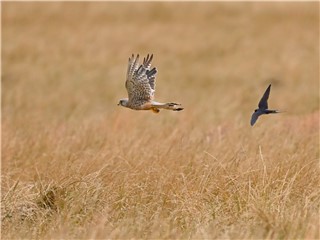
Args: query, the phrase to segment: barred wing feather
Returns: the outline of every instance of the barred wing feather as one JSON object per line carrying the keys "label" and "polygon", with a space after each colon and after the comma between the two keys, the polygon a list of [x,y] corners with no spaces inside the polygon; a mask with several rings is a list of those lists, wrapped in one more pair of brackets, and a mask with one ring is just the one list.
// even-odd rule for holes
{"label": "barred wing feather", "polygon": [[153,100],[155,89],[155,76],[157,72],[156,68],[150,69],[153,56],[154,55],[148,56],[144,59],[142,65],[139,66],[139,54],[135,58],[133,54],[129,59],[126,83],[126,88],[128,93],[129,101],[149,101]]}

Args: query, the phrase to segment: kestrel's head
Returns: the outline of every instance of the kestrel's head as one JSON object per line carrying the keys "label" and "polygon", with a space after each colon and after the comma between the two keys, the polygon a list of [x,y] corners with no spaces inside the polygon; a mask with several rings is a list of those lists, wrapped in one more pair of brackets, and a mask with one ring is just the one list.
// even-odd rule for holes
{"label": "kestrel's head", "polygon": [[118,102],[118,106],[121,105],[119,106],[127,107],[128,99],[126,98],[124,99],[120,99],[119,104]]}

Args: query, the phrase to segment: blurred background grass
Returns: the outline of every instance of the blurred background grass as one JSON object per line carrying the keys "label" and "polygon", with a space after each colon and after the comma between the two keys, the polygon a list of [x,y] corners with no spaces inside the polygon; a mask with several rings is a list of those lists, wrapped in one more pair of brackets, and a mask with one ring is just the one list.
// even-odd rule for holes
{"label": "blurred background grass", "polygon": [[240,121],[246,123],[260,96],[270,82],[274,84],[270,101],[271,106],[286,110],[290,114],[303,114],[317,110],[319,106],[318,89],[319,81],[318,11],[316,3],[172,3],[154,3],[3,3],[3,106],[4,120],[11,115],[8,109],[17,106],[26,121],[32,113],[64,120],[75,113],[77,117],[95,114],[112,114],[120,109],[114,108],[119,98],[127,95],[124,87],[127,59],[132,53],[155,53],[154,65],[159,68],[156,97],[161,100],[167,98],[184,103],[189,112],[195,112],[204,118],[203,110],[218,122],[240,116]]}
{"label": "blurred background grass", "polygon": [[[269,167],[279,164],[284,168],[291,164],[298,171],[303,164],[316,167],[319,151],[319,3],[250,3],[194,2],[182,3],[160,2],[120,2],[73,3],[69,2],[16,3],[4,2],[2,6],[2,159],[3,191],[7,192],[16,180],[32,182],[39,178],[58,182],[73,176],[84,176],[100,169],[107,163],[124,174],[123,181],[133,180],[133,186],[143,177],[161,176],[162,171],[171,177],[162,181],[173,181],[181,172],[190,171],[197,176],[206,171],[207,164],[218,164],[210,154],[222,165],[236,160],[235,172],[248,171],[255,166],[261,146]],[[143,55],[154,53],[154,64],[158,69],[155,100],[181,102],[186,109],[180,113],[163,111],[156,115],[150,112],[138,112],[118,107],[118,100],[127,95],[124,85],[128,58],[133,53]],[[260,118],[252,129],[249,124],[251,114],[269,83],[272,87],[269,103],[270,108],[283,110],[287,113]],[[101,182],[117,186],[118,180],[112,176]],[[316,179],[316,173],[312,172],[310,179]],[[304,186],[305,181],[296,187]],[[153,190],[158,187],[151,185]]]}

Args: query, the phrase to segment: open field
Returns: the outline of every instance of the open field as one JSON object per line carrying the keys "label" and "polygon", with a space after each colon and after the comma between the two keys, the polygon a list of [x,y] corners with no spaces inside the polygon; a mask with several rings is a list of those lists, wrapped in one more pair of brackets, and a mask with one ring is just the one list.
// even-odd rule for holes
{"label": "open field", "polygon": [[[204,238],[209,239],[319,239],[319,206],[320,200],[319,173],[319,3],[125,3],[32,3],[8,3],[2,3],[2,110],[1,239],[68,239],[101,239],[105,238],[132,239]],[[133,53],[154,53],[153,64],[158,68],[156,100],[181,102],[186,110],[179,112],[162,111],[158,114],[134,111],[117,106],[118,100],[127,95],[124,85],[128,57]],[[249,123],[252,112],[269,83],[272,87],[269,103],[270,108],[283,110],[287,113],[261,117],[253,128]]]}

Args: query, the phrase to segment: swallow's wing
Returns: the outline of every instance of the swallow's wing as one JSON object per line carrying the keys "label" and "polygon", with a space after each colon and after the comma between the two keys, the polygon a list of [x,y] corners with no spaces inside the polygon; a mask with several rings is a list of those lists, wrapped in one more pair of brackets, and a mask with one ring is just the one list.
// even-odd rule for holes
{"label": "swallow's wing", "polygon": [[253,126],[257,120],[260,115],[261,115],[259,111],[257,111],[253,113],[251,119],[251,123],[250,121],[251,126]]}
{"label": "swallow's wing", "polygon": [[271,83],[266,90],[258,105],[259,109],[268,109],[268,100],[270,92],[271,87]]}

